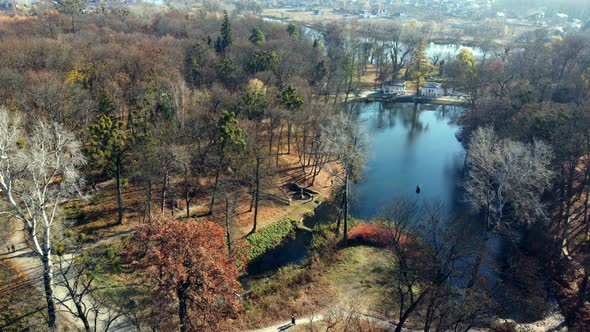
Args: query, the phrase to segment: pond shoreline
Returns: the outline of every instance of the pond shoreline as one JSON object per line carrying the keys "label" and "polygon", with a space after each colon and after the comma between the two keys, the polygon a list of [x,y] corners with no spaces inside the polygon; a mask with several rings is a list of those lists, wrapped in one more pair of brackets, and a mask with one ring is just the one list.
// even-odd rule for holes
{"label": "pond shoreline", "polygon": [[448,96],[434,97],[421,96],[409,95],[397,96],[384,94],[380,92],[376,92],[373,90],[362,91],[361,96],[350,101],[350,103],[361,102],[366,103],[377,102],[400,103],[434,104],[437,105],[450,105],[463,106],[468,102],[462,97],[452,97]]}

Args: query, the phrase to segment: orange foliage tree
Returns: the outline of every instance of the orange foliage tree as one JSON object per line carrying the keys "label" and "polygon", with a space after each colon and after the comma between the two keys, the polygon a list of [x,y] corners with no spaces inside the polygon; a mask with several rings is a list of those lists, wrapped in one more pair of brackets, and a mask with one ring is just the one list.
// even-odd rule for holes
{"label": "orange foliage tree", "polygon": [[156,292],[155,296],[166,301],[178,314],[178,323],[181,331],[220,331],[227,330],[231,321],[237,319],[242,308],[239,298],[241,287],[238,281],[238,270],[234,259],[227,257],[224,241],[224,232],[222,227],[212,222],[204,221],[196,222],[192,221],[182,222],[165,218],[139,229],[127,251],[133,266],[141,269],[145,282]]}

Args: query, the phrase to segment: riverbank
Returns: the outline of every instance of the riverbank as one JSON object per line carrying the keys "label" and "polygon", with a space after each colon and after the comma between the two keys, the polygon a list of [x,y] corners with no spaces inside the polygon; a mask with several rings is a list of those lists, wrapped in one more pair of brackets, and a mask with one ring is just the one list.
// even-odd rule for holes
{"label": "riverbank", "polygon": [[409,95],[396,96],[394,95],[384,94],[379,91],[365,91],[360,94],[358,98],[354,99],[354,102],[366,102],[364,103],[374,102],[407,103],[431,104],[440,105],[453,105],[462,106],[467,102],[465,98],[461,97],[441,96],[437,97],[433,97]]}

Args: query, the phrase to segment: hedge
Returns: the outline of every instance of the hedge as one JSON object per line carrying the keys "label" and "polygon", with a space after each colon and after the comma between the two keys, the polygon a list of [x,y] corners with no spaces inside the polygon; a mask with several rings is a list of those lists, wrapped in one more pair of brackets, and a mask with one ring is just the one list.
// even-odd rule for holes
{"label": "hedge", "polygon": [[294,232],[297,227],[297,221],[290,219],[284,219],[276,223],[263,228],[257,232],[247,236],[246,240],[250,246],[246,256],[251,260],[265,253],[281,244],[287,236]]}

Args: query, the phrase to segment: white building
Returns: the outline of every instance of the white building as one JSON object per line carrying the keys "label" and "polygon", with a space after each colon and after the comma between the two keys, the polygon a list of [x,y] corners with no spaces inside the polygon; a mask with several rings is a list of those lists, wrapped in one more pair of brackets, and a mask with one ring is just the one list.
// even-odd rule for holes
{"label": "white building", "polygon": [[382,90],[383,94],[396,95],[404,95],[406,91],[406,83],[404,82],[387,82],[382,85]]}
{"label": "white building", "polygon": [[420,96],[435,97],[441,96],[445,94],[445,90],[442,87],[440,83],[430,82],[426,82],[420,90]]}

